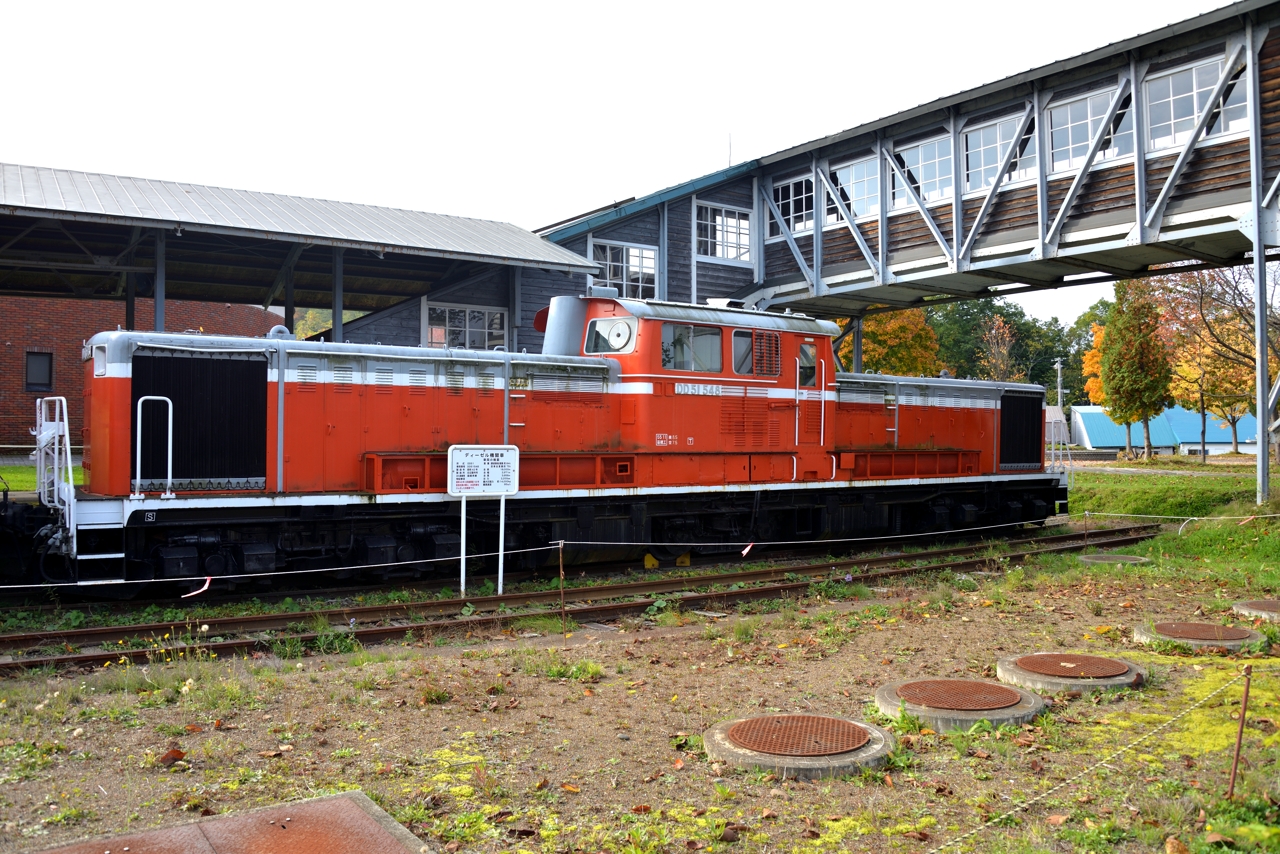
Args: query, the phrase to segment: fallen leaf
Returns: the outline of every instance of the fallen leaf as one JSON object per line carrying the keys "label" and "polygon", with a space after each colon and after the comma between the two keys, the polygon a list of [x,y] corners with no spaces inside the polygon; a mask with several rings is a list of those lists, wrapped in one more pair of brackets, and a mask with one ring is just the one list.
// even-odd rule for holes
{"label": "fallen leaf", "polygon": [[583,696],[590,697],[594,696],[594,692],[592,689],[588,688],[583,690]]}
{"label": "fallen leaf", "polygon": [[632,807],[631,811],[636,814],[646,814],[651,812],[651,806],[646,804],[640,804]]}
{"label": "fallen leaf", "polygon": [[685,844],[686,849],[692,851],[700,850],[706,847],[705,843],[694,839],[688,839]]}
{"label": "fallen leaf", "polygon": [[685,766],[684,760],[679,758],[678,758],[673,762],[672,767],[676,770],[682,770]]}
{"label": "fallen leaf", "polygon": [[730,843],[738,841],[738,832],[731,826],[726,826],[722,832],[719,838],[722,842]]}
{"label": "fallen leaf", "polygon": [[223,723],[222,719],[216,719],[213,725],[215,729],[220,729],[223,727]]}
{"label": "fallen leaf", "polygon": [[984,760],[990,758],[991,754],[983,750],[979,749],[973,749],[970,754],[976,758]]}
{"label": "fallen leaf", "polygon": [[507,835],[517,838],[528,838],[536,835],[536,831],[532,828],[520,826],[507,829]]}
{"label": "fallen leaf", "polygon": [[284,752],[290,752],[294,750],[293,745],[289,744],[283,744],[278,747],[279,751]]}
{"label": "fallen leaf", "polygon": [[700,817],[706,814],[707,810],[702,808],[694,810],[693,815],[695,817]]}
{"label": "fallen leaf", "polygon": [[927,736],[936,734],[936,731],[929,728],[922,728],[918,733],[923,736]]}
{"label": "fallen leaf", "polygon": [[801,834],[802,838],[812,839],[816,839],[820,838],[821,834],[817,831],[811,828],[804,830]]}
{"label": "fallen leaf", "polygon": [[1234,846],[1235,843],[1233,839],[1216,832],[1211,832],[1205,835],[1205,842],[1208,844],[1221,844],[1229,846]]}
{"label": "fallen leaf", "polygon": [[171,766],[176,762],[184,759],[186,755],[183,751],[175,749],[170,749],[157,760],[165,766]]}
{"label": "fallen leaf", "polygon": [[929,833],[922,831],[916,831],[911,831],[903,832],[904,837],[923,842],[929,840]]}
{"label": "fallen leaf", "polygon": [[457,840],[453,840],[444,846],[444,850],[450,854],[455,854],[461,847],[461,842]]}
{"label": "fallen leaf", "polygon": [[770,809],[765,808],[761,815],[761,820],[776,820],[778,816],[776,812]]}
{"label": "fallen leaf", "polygon": [[1165,841],[1165,854],[1190,854],[1189,850],[1185,844],[1175,837],[1170,836]]}
{"label": "fallen leaf", "polygon": [[1033,772],[1038,772],[1043,771],[1044,767],[1043,763],[1038,759],[1031,759],[1030,767]]}
{"label": "fallen leaf", "polygon": [[277,758],[283,755],[280,750],[270,750],[268,751],[261,751],[257,754],[261,757],[266,758]]}
{"label": "fallen leaf", "polygon": [[885,784],[890,788],[894,788],[894,784],[891,775],[885,773],[884,778]]}
{"label": "fallen leaf", "polygon": [[535,791],[540,791],[546,789],[548,785],[548,781],[545,777],[540,780],[533,787]]}
{"label": "fallen leaf", "polygon": [[1068,816],[1066,815],[1057,814],[1048,816],[1047,821],[1051,826],[1061,826],[1068,820]]}
{"label": "fallen leaf", "polygon": [[568,783],[562,783],[560,787],[564,790],[571,793],[576,793],[580,792],[580,788],[578,786]]}
{"label": "fallen leaf", "polygon": [[1085,824],[1087,828],[1092,829],[1096,829],[1097,825],[1093,820],[1089,818],[1085,818]]}
{"label": "fallen leaf", "polygon": [[189,724],[185,726],[186,732],[194,734],[203,732],[203,728],[201,726],[194,724]]}

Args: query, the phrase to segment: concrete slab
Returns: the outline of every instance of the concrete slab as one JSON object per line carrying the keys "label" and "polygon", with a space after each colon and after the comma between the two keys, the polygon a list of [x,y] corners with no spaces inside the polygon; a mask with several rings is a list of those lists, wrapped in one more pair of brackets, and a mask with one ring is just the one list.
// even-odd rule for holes
{"label": "concrete slab", "polygon": [[1138,626],[1133,629],[1134,642],[1145,644],[1160,641],[1173,642],[1197,650],[1208,648],[1224,648],[1230,651],[1238,651],[1245,645],[1255,643],[1265,638],[1260,632],[1239,628],[1244,637],[1220,637],[1227,632],[1219,631],[1217,637],[1213,636],[1213,630],[1229,630],[1237,627],[1224,627],[1213,624],[1180,624],[1202,626],[1208,636],[1203,638],[1191,638],[1169,635],[1160,631],[1160,626],[1169,624],[1157,624],[1153,627]]}
{"label": "concrete slab", "polygon": [[424,854],[433,850],[379,808],[361,792],[357,791],[265,808],[245,813],[207,818],[183,825],[123,836],[82,842],[47,850],[43,854],[176,854]]}
{"label": "concrete slab", "polygon": [[1259,618],[1271,622],[1280,622],[1280,600],[1272,599],[1256,600],[1238,602],[1233,605],[1233,612],[1252,618]]}

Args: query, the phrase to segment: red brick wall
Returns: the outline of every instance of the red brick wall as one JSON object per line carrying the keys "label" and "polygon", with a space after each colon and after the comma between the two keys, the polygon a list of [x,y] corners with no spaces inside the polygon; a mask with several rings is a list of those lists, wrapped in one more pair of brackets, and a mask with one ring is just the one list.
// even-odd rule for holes
{"label": "red brick wall", "polygon": [[[82,422],[83,367],[80,357],[83,342],[98,332],[112,330],[125,323],[124,302],[88,300],[0,297],[0,335],[4,347],[0,358],[0,445],[35,447],[30,431],[35,423],[35,400],[43,396],[66,396],[71,416],[72,445],[79,445]],[[170,331],[202,329],[206,333],[262,336],[284,318],[255,306],[171,301],[166,302],[166,328]],[[44,392],[25,391],[26,355],[29,350],[54,353],[53,390]],[[136,300],[136,325],[139,330],[151,329],[155,307],[149,298]],[[18,454],[24,451],[0,447],[0,454]]]}

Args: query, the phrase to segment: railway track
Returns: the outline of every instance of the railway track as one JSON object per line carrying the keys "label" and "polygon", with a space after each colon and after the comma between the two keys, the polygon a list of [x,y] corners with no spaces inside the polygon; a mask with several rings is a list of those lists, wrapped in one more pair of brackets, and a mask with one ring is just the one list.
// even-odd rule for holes
{"label": "railway track", "polygon": [[[361,643],[375,643],[404,637],[407,632],[420,637],[447,630],[497,629],[505,622],[521,617],[559,614],[560,589],[495,596],[232,617],[195,621],[0,635],[0,649],[12,657],[0,661],[0,673],[42,667],[95,667],[111,662],[142,662],[176,658],[190,651],[221,656],[244,653],[289,640],[308,645],[321,636],[319,631],[297,631],[308,624],[317,628],[322,620],[330,633],[336,628]],[[822,577],[864,583],[911,574],[978,570],[993,564],[986,543],[918,552],[908,555],[893,555],[625,583],[566,588],[562,599],[576,621],[603,621],[644,613],[661,597],[677,600],[682,608],[716,607],[801,593]],[[1017,564],[1036,556],[1129,546],[1155,536],[1160,526],[1146,525],[1010,541],[1006,544],[1021,549],[999,554],[1002,563]],[[68,654],[24,655],[29,650],[47,650],[62,645]],[[100,651],[80,652],[77,647],[98,646]],[[217,639],[233,634],[242,635],[236,639]]]}
{"label": "railway track", "polygon": [[[337,599],[367,595],[371,593],[408,590],[420,594],[433,593],[455,586],[449,578],[438,577],[424,580],[399,580],[394,582],[274,589],[206,595],[200,598],[198,605],[207,606],[254,602],[280,603],[286,599],[301,598],[312,600]],[[148,607],[172,608],[179,601],[174,597],[150,600],[128,599],[107,602],[74,587],[53,590],[58,602],[38,602],[0,595],[0,608],[15,608],[31,613],[58,613],[71,605],[86,606],[91,612],[100,613],[143,610]],[[757,549],[753,552],[752,563],[761,559],[776,561],[800,559],[830,552],[837,542],[823,542],[810,547],[777,546]],[[640,560],[574,565],[570,568],[576,576],[603,577],[637,570]],[[507,571],[505,579],[507,586],[554,577],[554,570],[543,569]],[[886,539],[876,542],[877,551],[922,544],[920,537],[906,537],[899,539]],[[473,587],[489,582],[496,585],[497,575],[485,572],[468,573],[469,581]],[[942,543],[965,539],[963,530],[941,533],[925,542]],[[725,565],[724,556],[693,558],[689,567]],[[1010,540],[996,536],[979,538],[977,544],[1008,544]],[[1050,528],[1064,520],[1051,517],[1045,523]]]}

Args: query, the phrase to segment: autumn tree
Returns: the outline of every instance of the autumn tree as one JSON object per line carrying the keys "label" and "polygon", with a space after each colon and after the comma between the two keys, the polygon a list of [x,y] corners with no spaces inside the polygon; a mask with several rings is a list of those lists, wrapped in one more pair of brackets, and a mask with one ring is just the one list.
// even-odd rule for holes
{"label": "autumn tree", "polygon": [[[863,321],[862,344],[862,365],[865,372],[878,372],[902,376],[933,376],[945,367],[938,359],[938,340],[934,330],[927,324],[923,310],[918,309],[867,316]],[[854,343],[851,334],[842,343],[839,354],[844,365],[852,366]]]}
{"label": "autumn tree", "polygon": [[[1219,426],[1223,429],[1230,429],[1232,438],[1232,453],[1239,453],[1238,424],[1250,410],[1256,383],[1252,367],[1235,360],[1222,358],[1205,336],[1192,334],[1178,336],[1173,358],[1173,378],[1170,389],[1172,397],[1186,407],[1200,411],[1202,418],[1202,432],[1205,411],[1217,415],[1224,423]],[[1237,325],[1233,328],[1222,324],[1216,332],[1236,346],[1246,346],[1252,331]]]}
{"label": "autumn tree", "polygon": [[980,377],[991,380],[1023,382],[1027,375],[1017,365],[1014,354],[1016,338],[1013,328],[1004,320],[1003,316],[996,314],[982,335],[978,361]]}
{"label": "autumn tree", "polygon": [[1084,388],[1090,402],[1096,405],[1105,406],[1106,398],[1101,379],[1102,345],[1105,335],[1105,326],[1093,322],[1090,330],[1092,338],[1092,346],[1082,355],[1082,374],[1085,379]]}
{"label": "autumn tree", "polygon": [[1100,375],[1109,413],[1114,420],[1127,425],[1139,421],[1143,424],[1144,454],[1148,459],[1152,455],[1150,419],[1164,411],[1168,402],[1172,371],[1167,343],[1162,336],[1159,310],[1153,300],[1143,294],[1135,282],[1118,282],[1115,287],[1116,299],[1101,344]]}

